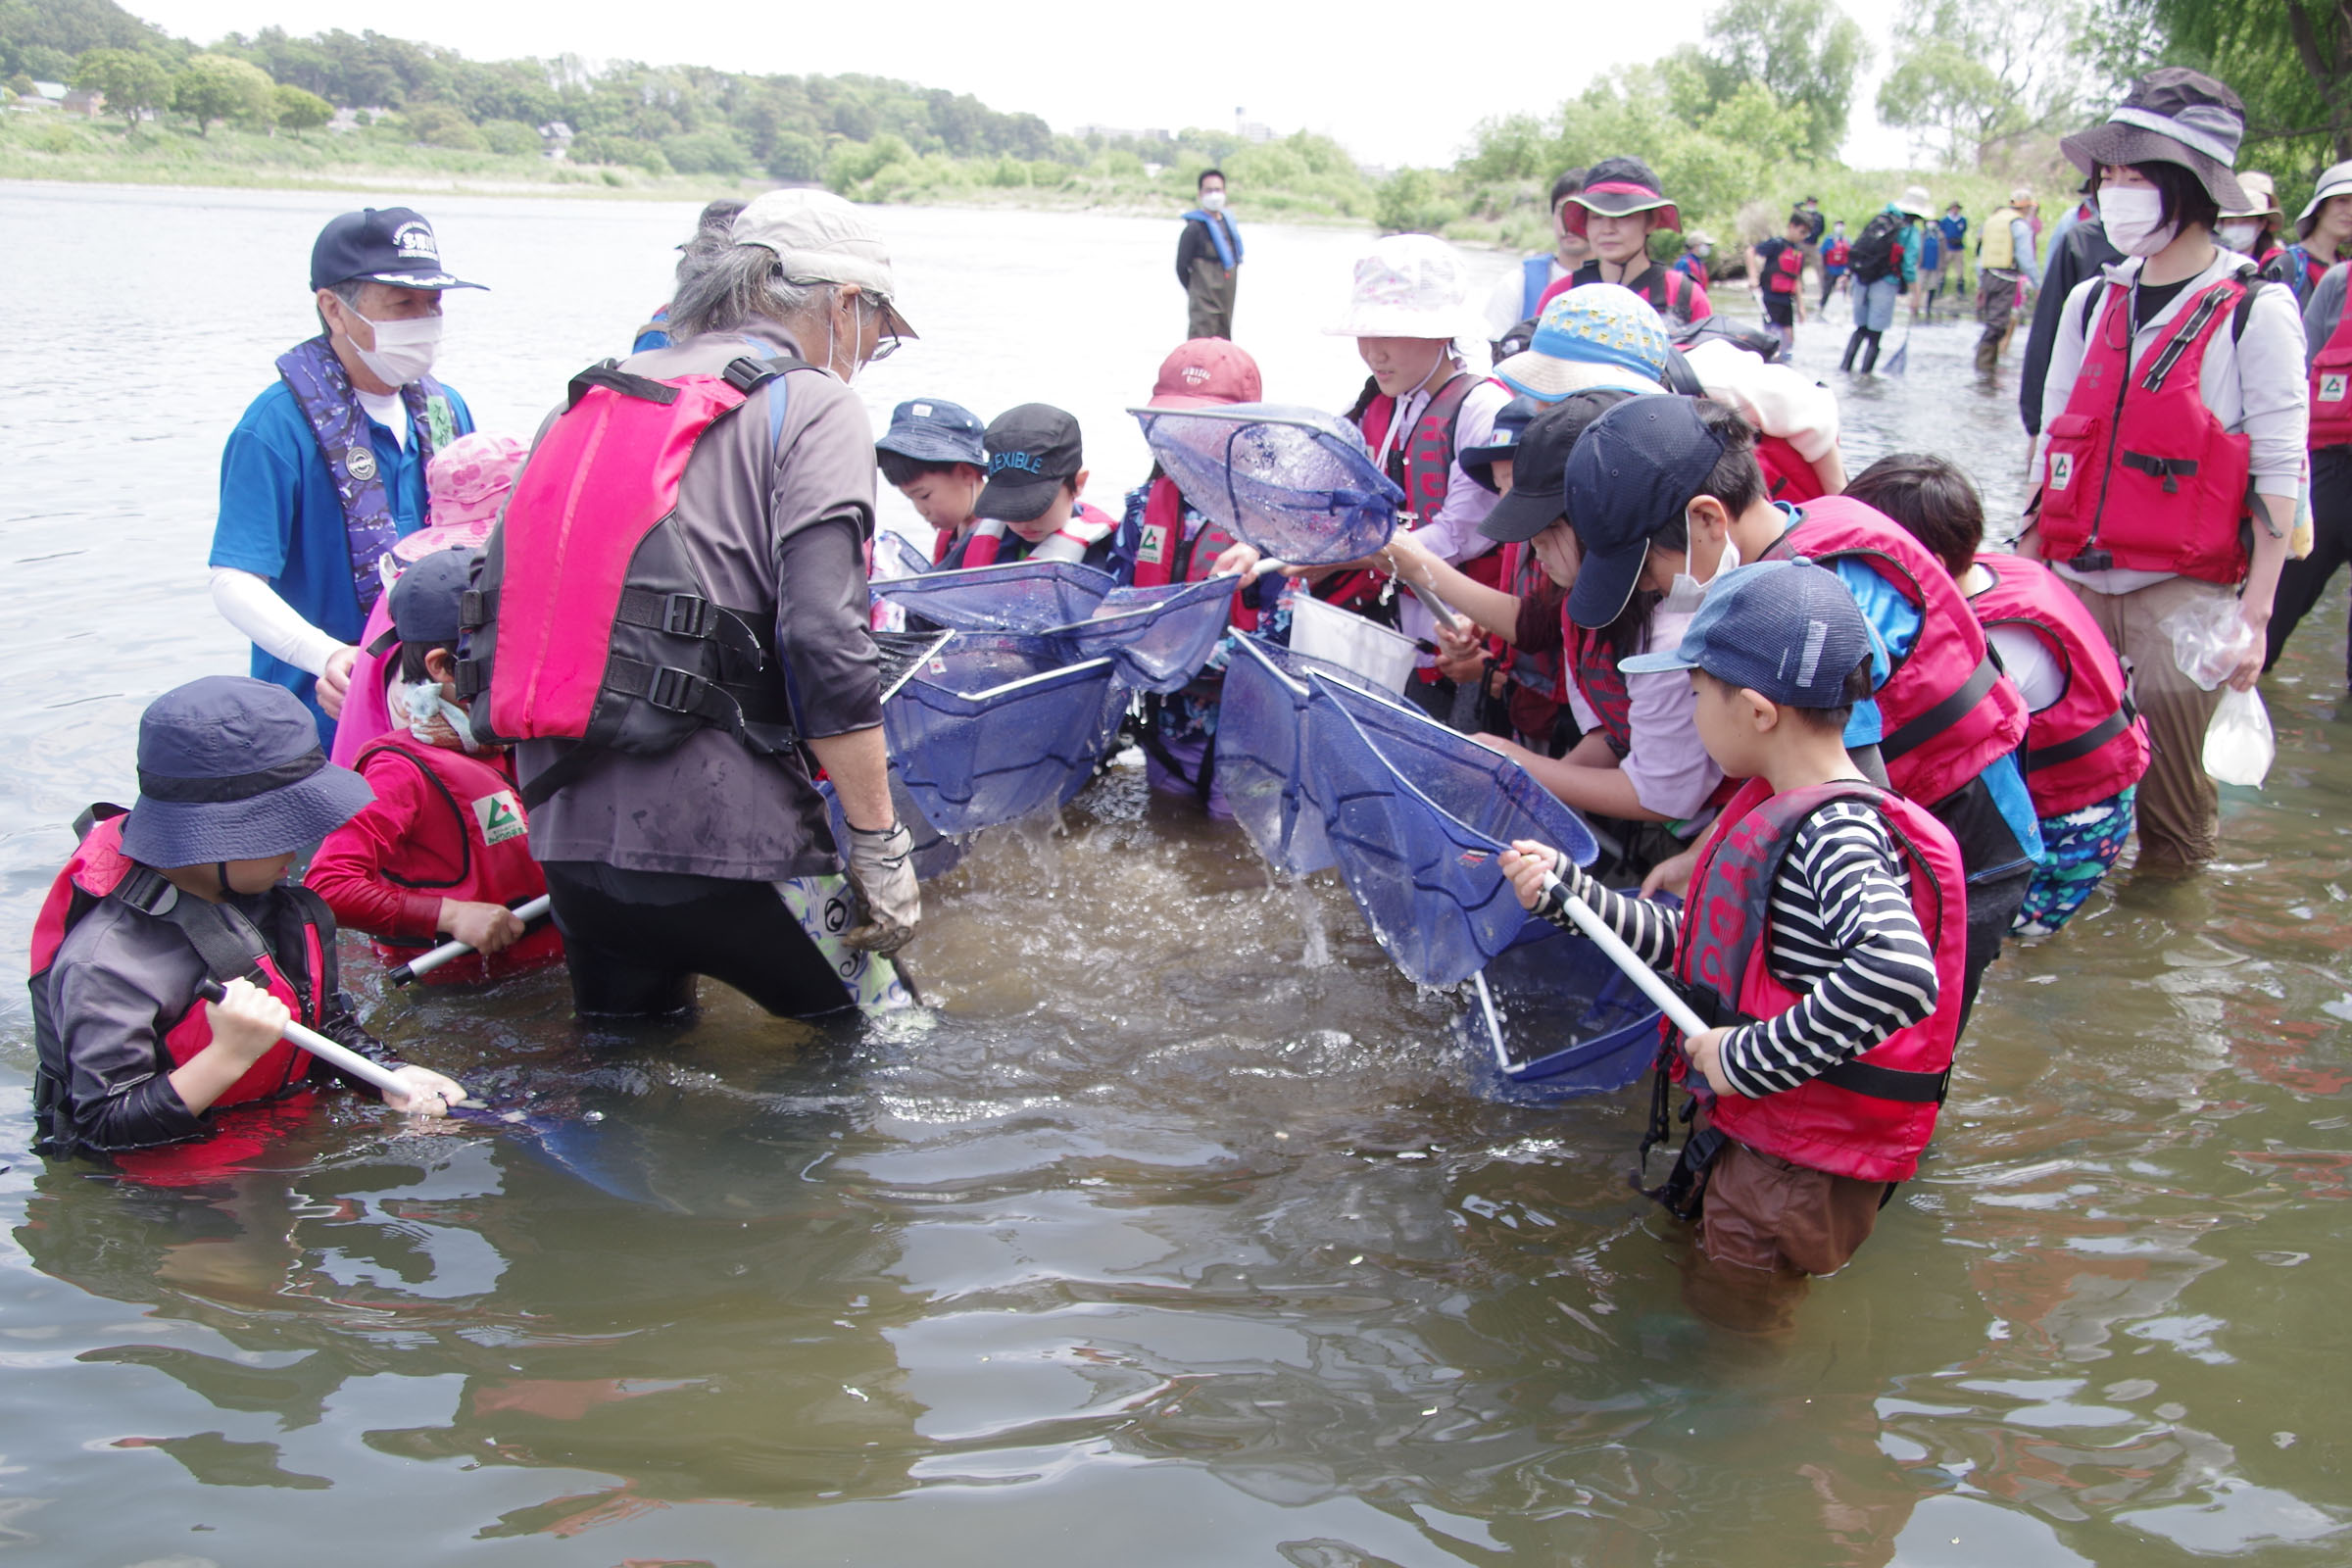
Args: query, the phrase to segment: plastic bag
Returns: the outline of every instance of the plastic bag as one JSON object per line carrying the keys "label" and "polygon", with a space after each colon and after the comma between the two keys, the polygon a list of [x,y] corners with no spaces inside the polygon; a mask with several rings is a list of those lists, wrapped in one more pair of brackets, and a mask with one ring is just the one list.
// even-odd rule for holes
{"label": "plastic bag", "polygon": [[2171,641],[2178,665],[2186,676],[2204,690],[2211,691],[2225,683],[2254,647],[2257,634],[2243,619],[2235,597],[2202,596],[2180,606],[2163,618],[2158,627]]}
{"label": "plastic bag", "polygon": [[2210,722],[2203,749],[2204,771],[2219,782],[2259,789],[2276,756],[2274,729],[2257,690],[2226,692]]}

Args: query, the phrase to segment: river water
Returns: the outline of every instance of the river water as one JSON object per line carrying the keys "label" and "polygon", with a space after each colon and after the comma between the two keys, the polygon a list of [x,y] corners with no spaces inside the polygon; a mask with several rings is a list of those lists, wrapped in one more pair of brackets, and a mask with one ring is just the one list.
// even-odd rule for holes
{"label": "river water", "polygon": [[[2266,684],[2281,754],[2266,792],[2226,791],[2226,860],[2191,884],[2114,883],[2067,932],[1992,969],[1935,1150],[1851,1269],[1814,1287],[1788,1336],[1744,1341],[1684,1309],[1673,1230],[1625,1185],[1640,1095],[1544,1108],[1483,1099],[1447,1027],[1460,1003],[1397,978],[1335,883],[1273,886],[1245,840],[1112,777],[1060,815],[997,831],[928,896],[912,962],[937,1015],[858,1034],[772,1023],[714,986],[699,1022],[649,1038],[578,1031],[559,976],[473,996],[371,1001],[380,1033],[539,1117],[542,1135],[453,1127],[416,1134],[358,1104],[313,1115],[270,1170],[218,1188],[139,1189],[30,1156],[23,993],[0,1002],[0,1553],[26,1563],[264,1565],[405,1559],[474,1563],[1469,1564],[2016,1565],[2344,1561],[2352,1507],[2340,1376],[2352,1173],[2352,879],[2339,592]],[[128,797],[136,713],[170,684],[243,662],[201,589],[220,443],[278,351],[309,331],[303,262],[334,196],[0,185],[0,579],[7,589],[0,652],[0,948],[14,963],[81,804]],[[1104,505],[1146,462],[1129,420],[1182,321],[1167,221],[888,211],[906,311],[927,336],[861,381],[878,416],[905,395],[1063,403],[1082,417]],[[445,369],[488,428],[526,432],[578,366],[625,348],[692,218],[682,207],[422,197],[457,270],[497,289],[453,299]],[[2014,405],[1967,369],[1973,328],[1922,329],[1908,371],[1846,397],[1848,464],[1923,446],[1971,464],[2000,515],[2020,501]],[[1349,343],[1328,337],[1357,235],[1255,226],[1238,319],[1275,399],[1339,406],[1357,383]],[[1843,313],[1800,345],[1800,363],[1834,379]]]}

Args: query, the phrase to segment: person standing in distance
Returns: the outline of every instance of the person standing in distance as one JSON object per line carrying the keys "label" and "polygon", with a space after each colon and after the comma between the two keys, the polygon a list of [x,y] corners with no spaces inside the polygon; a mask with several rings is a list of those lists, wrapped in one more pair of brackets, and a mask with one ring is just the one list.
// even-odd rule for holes
{"label": "person standing in distance", "polygon": [[1237,274],[1243,259],[1243,241],[1226,210],[1226,182],[1221,170],[1204,170],[1196,181],[1200,206],[1182,215],[1185,221],[1175,268],[1188,296],[1188,338],[1213,337],[1231,339],[1237,289]]}
{"label": "person standing in distance", "polygon": [[[1562,172],[1551,185],[1548,198],[1553,249],[1522,258],[1519,267],[1497,277],[1483,310],[1491,343],[1499,344],[1514,328],[1539,317],[1543,299],[1552,285],[1572,276],[1592,255],[1592,245],[1582,233],[1571,232],[1564,224],[1563,210],[1571,197],[1584,188],[1588,171],[1578,167]],[[1497,351],[1496,361],[1508,356]]]}
{"label": "person standing in distance", "polygon": [[413,209],[391,208],[342,214],[326,223],[314,244],[310,280],[321,332],[278,358],[279,380],[255,398],[229,437],[222,456],[220,508],[210,558],[212,599],[225,619],[252,642],[251,675],[290,689],[312,711],[323,744],[331,744],[368,612],[384,587],[377,562],[393,543],[426,522],[426,469],[434,452],[474,428],[465,402],[429,374],[442,330],[442,295],[450,289],[482,287],[445,271],[431,225]]}

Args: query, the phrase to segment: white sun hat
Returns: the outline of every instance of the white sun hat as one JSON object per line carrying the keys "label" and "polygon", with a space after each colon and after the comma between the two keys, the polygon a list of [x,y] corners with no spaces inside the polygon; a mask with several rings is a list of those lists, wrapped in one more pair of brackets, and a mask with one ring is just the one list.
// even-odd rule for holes
{"label": "white sun hat", "polygon": [[1447,243],[1428,234],[1408,233],[1386,236],[1356,262],[1348,307],[1339,322],[1325,329],[1328,335],[1484,341],[1488,328],[1482,317],[1468,307],[1469,280],[1459,258]]}

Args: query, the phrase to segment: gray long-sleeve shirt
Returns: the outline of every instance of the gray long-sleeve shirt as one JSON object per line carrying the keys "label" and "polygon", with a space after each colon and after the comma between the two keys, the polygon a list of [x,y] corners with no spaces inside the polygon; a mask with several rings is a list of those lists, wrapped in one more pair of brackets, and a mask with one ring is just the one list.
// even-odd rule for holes
{"label": "gray long-sleeve shirt", "polygon": [[[879,685],[860,547],[874,526],[875,469],[871,427],[859,399],[845,383],[822,371],[799,370],[764,385],[704,436],[687,462],[677,500],[685,548],[706,591],[720,605],[773,613],[774,642],[789,681],[796,726],[803,736],[823,738],[880,724]],[[761,881],[834,872],[839,867],[822,801],[797,756],[757,757],[724,732],[705,727],[659,757],[604,752],[579,778],[530,813],[530,849],[539,860],[585,860],[621,868]],[[625,369],[650,378],[717,373],[735,359],[799,352],[782,326],[764,322],[741,334],[712,334],[628,358]],[[558,744],[526,741],[518,751],[518,774],[526,781],[551,763]],[[783,424],[771,441],[769,400],[786,398]]]}

